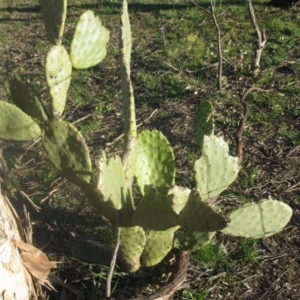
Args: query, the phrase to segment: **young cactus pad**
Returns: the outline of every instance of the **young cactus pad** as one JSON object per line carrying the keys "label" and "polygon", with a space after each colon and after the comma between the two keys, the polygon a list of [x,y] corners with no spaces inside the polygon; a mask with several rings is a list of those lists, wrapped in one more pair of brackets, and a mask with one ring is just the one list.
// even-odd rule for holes
{"label": "young cactus pad", "polygon": [[16,106],[4,101],[0,101],[0,138],[8,140],[14,140],[19,141],[30,140],[38,137],[42,134],[39,126],[31,117],[26,114]]}
{"label": "young cactus pad", "polygon": [[41,8],[42,20],[43,20],[47,35],[50,42],[55,45],[61,45],[64,31],[66,17],[67,11],[67,0],[39,0]]}
{"label": "young cactus pad", "polygon": [[292,213],[292,209],[286,204],[282,202],[274,200],[262,200],[256,203],[250,203],[246,204],[230,213],[229,217],[231,221],[228,226],[228,227],[223,230],[223,233],[235,236],[240,236],[248,238],[262,238],[270,236],[283,229],[290,220]]}
{"label": "young cactus pad", "polygon": [[152,131],[144,131],[139,134],[137,141],[137,148],[136,177],[138,185],[143,195],[145,192],[145,185],[153,185],[157,188],[159,192],[166,190],[174,184],[175,177],[174,156],[172,149],[167,140],[161,132],[156,130]]}
{"label": "young cactus pad", "polygon": [[201,199],[206,200],[220,195],[237,177],[239,170],[238,159],[229,155],[228,144],[221,138],[214,136],[204,136],[201,158],[196,161],[194,165],[195,179],[201,198]]}
{"label": "young cactus pad", "polygon": [[177,225],[177,215],[172,209],[172,202],[165,196],[160,194],[154,187],[150,186],[146,186],[145,190],[145,194],[143,198],[137,207],[133,215],[132,219],[135,224],[149,230],[160,230],[162,231],[173,227]]}
{"label": "young cactus pad", "polygon": [[44,110],[43,106],[38,97],[31,84],[26,81],[27,80],[23,80],[18,76],[12,76],[8,81],[10,94],[12,99],[13,103],[18,107],[24,112],[30,116],[35,120],[42,123],[48,119],[48,118]]}
{"label": "young cactus pad", "polygon": [[215,212],[211,206],[206,202],[202,201],[197,190],[192,190],[190,194],[187,202],[185,206],[179,215],[178,221],[178,225],[179,225],[193,231],[198,231],[209,232],[218,231],[224,229],[227,225],[227,223],[223,216]]}
{"label": "young cactus pad", "polygon": [[213,112],[213,107],[211,103],[211,102],[205,100],[200,103],[195,116],[194,127],[194,134],[196,142],[200,145],[201,149],[202,148],[204,136],[205,135],[209,136],[213,135],[214,131],[214,127]]}
{"label": "young cactus pad", "polygon": [[45,124],[42,140],[49,159],[58,170],[62,172],[64,176],[72,182],[79,185],[83,182],[89,182],[91,177],[92,169],[91,162],[88,149],[84,140],[79,131],[72,125],[62,120],[53,119]]}
{"label": "young cactus pad", "polygon": [[140,257],[144,249],[146,243],[146,239],[144,230],[138,226],[133,227],[121,227],[121,241],[118,256],[118,260],[121,267],[123,269],[130,273],[137,271],[140,267]]}
{"label": "young cactus pad", "polygon": [[45,70],[46,80],[51,99],[51,111],[53,116],[57,118],[61,117],[64,110],[67,97],[67,92],[70,85],[72,70],[72,65],[67,52],[63,46],[52,46],[48,52],[46,58],[45,66]]}
{"label": "young cactus pad", "polygon": [[73,39],[71,43],[70,52],[70,57],[74,68],[79,69],[85,69],[96,65],[102,61],[105,57],[107,52],[106,45],[109,40],[109,32],[101,23],[101,22],[97,16],[96,18],[94,14],[90,9],[81,15],[76,27]]}

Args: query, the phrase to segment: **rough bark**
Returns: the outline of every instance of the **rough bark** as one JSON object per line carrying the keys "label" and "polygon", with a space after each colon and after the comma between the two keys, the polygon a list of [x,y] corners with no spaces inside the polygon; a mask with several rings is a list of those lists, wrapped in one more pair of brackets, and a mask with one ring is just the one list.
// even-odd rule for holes
{"label": "rough bark", "polygon": [[22,240],[20,235],[15,216],[14,217],[13,209],[9,203],[7,198],[0,193],[0,279],[1,277],[0,286],[0,300],[22,300],[35,299],[35,290],[33,281],[30,275],[24,266],[18,250],[13,241],[20,241]]}
{"label": "rough bark", "polygon": [[26,269],[21,258],[19,250],[13,241],[28,243],[31,243],[31,227],[29,217],[25,210],[25,219],[21,220],[4,192],[5,180],[4,167],[0,156],[0,300],[20,300],[43,299],[44,297],[40,286],[37,282]]}

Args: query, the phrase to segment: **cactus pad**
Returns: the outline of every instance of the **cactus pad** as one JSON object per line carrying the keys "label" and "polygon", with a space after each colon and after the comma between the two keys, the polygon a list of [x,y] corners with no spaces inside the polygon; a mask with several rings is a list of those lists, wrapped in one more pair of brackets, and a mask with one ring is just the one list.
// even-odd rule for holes
{"label": "cactus pad", "polygon": [[292,209],[286,204],[282,202],[274,200],[262,200],[256,203],[246,204],[230,213],[229,217],[231,221],[228,226],[221,232],[235,236],[240,236],[248,238],[262,238],[270,236],[283,229],[290,220],[292,213]]}
{"label": "cactus pad", "polygon": [[9,89],[12,100],[14,104],[27,114],[37,121],[42,123],[48,119],[43,107],[43,106],[38,97],[31,84],[25,80],[23,80],[18,76],[14,76],[8,79]]}
{"label": "cactus pad", "polygon": [[79,69],[85,69],[96,65],[102,61],[105,57],[107,52],[106,45],[109,40],[109,32],[101,23],[98,17],[96,17],[92,11],[88,10],[81,15],[76,27],[73,39],[71,43],[70,52],[70,56],[72,63],[73,67]]}
{"label": "cactus pad", "polygon": [[89,182],[91,177],[92,168],[88,149],[84,140],[79,131],[72,125],[62,120],[53,119],[45,124],[42,140],[49,159],[58,170],[62,172],[64,176],[72,182],[79,185],[83,182]]}
{"label": "cactus pad", "polygon": [[136,176],[138,185],[143,195],[145,193],[144,189],[146,185],[153,185],[157,188],[159,192],[166,190],[174,184],[175,177],[174,156],[172,149],[167,140],[161,132],[155,130],[153,131],[144,131],[139,134],[137,141],[137,151]]}
{"label": "cactus pad", "polygon": [[221,138],[214,136],[209,137],[204,135],[204,140],[202,150],[202,155],[200,159],[195,162],[194,167],[195,175],[195,179],[201,198],[204,200],[217,196],[225,190],[234,181],[238,174],[239,170],[238,159],[229,155],[228,144]]}
{"label": "cactus pad", "polygon": [[63,46],[52,46],[48,52],[46,58],[45,66],[45,70],[46,80],[51,98],[51,105],[52,115],[57,118],[61,117],[64,110],[67,97],[67,92],[70,85],[72,70],[72,65],[67,52]]}
{"label": "cactus pad", "polygon": [[133,227],[121,227],[121,241],[119,250],[118,255],[118,259],[120,267],[130,273],[137,271],[140,267],[140,258],[146,243],[146,239],[144,230],[138,226]]}
{"label": "cactus pad", "polygon": [[141,201],[138,205],[133,215],[132,219],[134,224],[138,225],[148,230],[165,230],[169,228],[177,226],[177,217],[176,213],[172,210],[171,203],[166,196],[161,195],[155,188],[150,186],[146,186],[145,195]]}
{"label": "cactus pad", "polygon": [[196,142],[200,145],[201,149],[203,144],[204,135],[208,136],[213,135],[214,131],[214,127],[213,112],[213,107],[211,103],[211,102],[205,100],[201,102],[198,108],[195,116],[194,127],[194,134]]}
{"label": "cactus pad", "polygon": [[141,265],[145,267],[150,267],[160,263],[163,259],[169,252],[172,248],[174,233],[179,227],[174,227],[176,228],[171,228],[165,231],[151,231],[153,230],[146,231],[146,244],[143,252],[141,258]]}
{"label": "cactus pad", "polygon": [[31,117],[26,114],[16,106],[4,101],[0,101],[0,138],[8,140],[18,140],[16,141],[30,140],[38,137],[42,134],[40,128],[38,125]]}
{"label": "cactus pad", "polygon": [[130,67],[131,55],[132,43],[131,28],[128,11],[128,5],[126,0],[123,0],[122,4],[121,19],[121,39],[120,41],[123,60],[126,70],[130,76]]}
{"label": "cactus pad", "polygon": [[102,176],[103,176],[101,185],[98,187],[103,194],[106,199],[107,200],[111,201],[116,209],[121,209],[123,203],[125,198],[125,179],[122,164],[120,157],[116,156],[116,157],[110,159],[109,162],[103,164],[102,170]]}
{"label": "cactus pad", "polygon": [[61,45],[64,31],[66,17],[67,11],[67,0],[39,0],[41,8],[42,19],[50,42],[55,45]]}
{"label": "cactus pad", "polygon": [[173,211],[178,215],[182,210],[186,204],[188,200],[189,195],[191,191],[191,190],[187,188],[183,188],[175,185],[175,186],[171,188],[168,192],[168,198],[170,202],[171,200]]}
{"label": "cactus pad", "polygon": [[185,251],[191,250],[192,251],[197,250],[209,243],[215,234],[215,232],[204,232],[187,230],[186,232],[179,236],[174,239],[174,247],[182,250]]}
{"label": "cactus pad", "polygon": [[197,190],[192,190],[189,196],[187,203],[179,215],[178,222],[179,225],[193,231],[199,231],[208,232],[217,231],[221,230],[225,228],[227,224],[226,220],[219,214],[215,212],[211,206],[206,202],[202,201]]}

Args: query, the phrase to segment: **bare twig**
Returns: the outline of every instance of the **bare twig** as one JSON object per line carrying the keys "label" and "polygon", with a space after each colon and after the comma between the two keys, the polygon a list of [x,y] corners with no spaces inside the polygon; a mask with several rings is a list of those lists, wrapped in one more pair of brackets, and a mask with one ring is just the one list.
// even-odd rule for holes
{"label": "bare twig", "polygon": [[243,140],[242,138],[245,125],[247,120],[248,114],[248,106],[245,100],[248,94],[252,92],[252,91],[269,92],[273,90],[267,90],[257,87],[250,87],[249,89],[245,91],[241,98],[240,102],[243,108],[242,116],[241,117],[236,135],[236,145],[237,149],[236,152],[238,159],[238,161],[239,165],[242,161],[243,153]]}
{"label": "bare twig", "polygon": [[216,18],[215,11],[215,7],[216,3],[215,0],[211,0],[211,11],[208,10],[198,5],[194,0],[190,0],[197,8],[203,11],[212,17],[215,26],[217,31],[217,36],[218,52],[218,56],[219,60],[218,65],[218,87],[220,92],[222,89],[222,70],[223,64],[222,49],[221,36],[221,32]]}
{"label": "bare twig", "polygon": [[115,247],[113,253],[109,270],[107,277],[106,292],[106,298],[109,299],[110,299],[111,295],[111,284],[113,273],[115,266],[118,252],[121,240],[120,233],[121,235],[121,229],[119,226],[119,215],[117,211],[116,216],[116,220],[117,234],[117,238]]}
{"label": "bare twig", "polygon": [[266,38],[264,29],[262,33],[261,32],[257,23],[257,21],[254,10],[252,4],[252,0],[247,0],[248,4],[248,7],[252,22],[253,25],[255,29],[257,36],[257,46],[255,50],[255,57],[253,61],[253,65],[252,69],[254,77],[258,75],[260,71],[260,61],[262,53],[267,41]]}
{"label": "bare twig", "polygon": [[51,196],[59,191],[59,189],[54,189],[50,192],[49,192],[47,196],[41,200],[40,199],[40,203],[43,203],[48,200]]}
{"label": "bare twig", "polygon": [[38,206],[30,199],[30,198],[25,192],[17,188],[17,189],[22,196],[30,203],[33,209],[37,212],[40,212],[38,211],[42,208]]}

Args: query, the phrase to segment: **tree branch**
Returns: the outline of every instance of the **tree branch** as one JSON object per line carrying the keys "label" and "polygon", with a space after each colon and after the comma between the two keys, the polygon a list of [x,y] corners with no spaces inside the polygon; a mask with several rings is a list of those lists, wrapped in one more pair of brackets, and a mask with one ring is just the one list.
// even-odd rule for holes
{"label": "tree branch", "polygon": [[263,50],[266,44],[267,40],[266,41],[265,31],[261,32],[258,25],[254,10],[252,4],[252,0],[247,0],[248,4],[248,9],[251,17],[252,23],[255,29],[257,36],[257,46],[255,50],[255,56],[253,60],[253,64],[252,69],[254,77],[258,75],[260,71],[260,61],[262,53]]}

